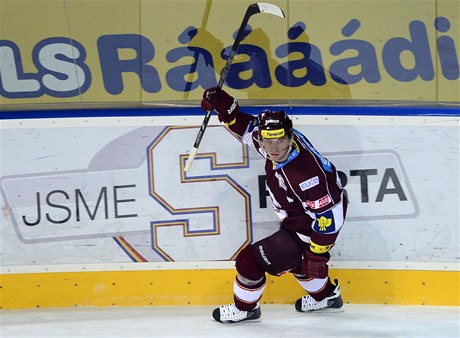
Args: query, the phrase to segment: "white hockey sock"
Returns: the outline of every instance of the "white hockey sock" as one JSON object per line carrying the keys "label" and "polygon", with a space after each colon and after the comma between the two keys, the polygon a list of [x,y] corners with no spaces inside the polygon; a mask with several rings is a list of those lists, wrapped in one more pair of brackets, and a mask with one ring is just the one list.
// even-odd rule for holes
{"label": "white hockey sock", "polygon": [[320,291],[326,286],[328,279],[328,277],[327,277],[323,279],[319,279],[305,278],[306,277],[301,278],[300,276],[295,275],[295,277],[304,290],[308,292],[309,293],[316,293]]}
{"label": "white hockey sock", "polygon": [[239,282],[238,278],[235,278],[234,286],[233,291],[236,298],[241,301],[245,303],[255,303],[259,301],[264,291],[266,284],[265,282],[260,286],[256,288],[253,288],[245,285]]}

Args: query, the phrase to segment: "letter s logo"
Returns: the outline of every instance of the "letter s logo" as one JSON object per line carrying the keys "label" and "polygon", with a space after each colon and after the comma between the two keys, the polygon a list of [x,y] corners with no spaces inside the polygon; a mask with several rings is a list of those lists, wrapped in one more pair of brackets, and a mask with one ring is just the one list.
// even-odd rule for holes
{"label": "letter s logo", "polygon": [[[242,145],[223,127],[210,126],[207,131],[206,139],[202,144],[195,160],[193,170],[186,175],[183,170],[187,156],[186,152],[196,135],[198,127],[166,127],[148,147],[149,195],[171,215],[171,219],[155,220],[154,214],[151,221],[152,241],[152,249],[166,260],[170,261],[199,260],[233,260],[241,249],[252,241],[250,201],[250,195],[228,174],[222,171],[247,167],[247,147]],[[218,154],[225,151],[231,159],[238,157],[236,163],[222,163],[218,159]],[[210,142],[217,139],[220,142]]]}

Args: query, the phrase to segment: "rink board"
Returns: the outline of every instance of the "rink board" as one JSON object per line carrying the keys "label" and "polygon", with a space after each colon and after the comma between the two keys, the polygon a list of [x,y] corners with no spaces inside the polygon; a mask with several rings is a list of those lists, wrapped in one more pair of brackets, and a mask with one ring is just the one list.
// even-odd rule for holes
{"label": "rink board", "polygon": [[[155,270],[91,272],[55,272],[27,274],[2,274],[1,300],[3,309],[86,306],[139,306],[162,305],[216,305],[232,302],[232,292],[235,273],[234,269],[222,269],[214,270],[195,269],[191,270]],[[331,269],[331,276],[340,281],[344,302],[352,304],[384,304],[458,306],[460,302],[458,293],[459,271],[374,270],[352,269]],[[293,302],[304,294],[299,285],[292,275],[288,274],[280,277],[268,276],[265,291],[261,301],[270,304],[288,304]]]}
{"label": "rink board", "polygon": [[[177,109],[175,116],[168,116],[170,109],[156,110],[161,114],[152,116],[153,110],[141,110],[9,112],[2,113],[2,196],[16,213],[2,212],[0,295],[2,309],[74,306],[211,305],[231,302],[234,276],[232,257],[244,241],[255,240],[265,234],[267,221],[273,222],[273,211],[257,204],[253,196],[251,232],[235,231],[236,221],[228,228],[224,210],[232,216],[243,210],[238,204],[229,205],[228,199],[208,202],[204,198],[216,198],[221,188],[212,175],[228,171],[235,184],[226,192],[259,196],[256,181],[244,181],[248,169],[229,156],[239,150],[239,144],[223,131],[213,116],[200,150],[221,153],[227,161],[243,168],[231,169],[208,166],[213,156],[196,158],[192,174],[202,173],[210,182],[198,182],[208,192],[197,202],[221,207],[221,231],[230,228],[236,233],[207,233],[199,237],[187,236],[181,232],[166,234],[162,225],[172,217],[169,213],[161,219],[160,194],[148,194],[145,159],[162,151],[161,157],[171,153],[168,136],[173,134],[183,138],[173,142],[175,151],[184,154],[189,150],[202,119],[202,112],[198,109]],[[342,240],[335,246],[331,266],[331,276],[340,280],[345,302],[354,304],[446,305],[459,307],[458,230],[458,141],[459,109],[331,107],[315,107],[302,110],[294,108],[295,121],[338,161],[346,159],[347,189],[353,203]],[[32,208],[16,196],[34,196],[32,188],[63,191],[69,186],[49,187],[56,182],[76,182],[78,188],[96,186],[105,179],[112,180],[112,185],[142,187],[143,196],[136,195],[138,210],[121,210],[121,214],[136,213],[140,217],[117,219],[124,227],[114,226],[111,218],[77,222],[71,221],[61,225],[42,223],[32,226],[21,223],[21,214],[31,223],[35,219]],[[266,303],[292,303],[304,293],[292,275],[278,277],[269,276],[262,301]],[[358,176],[351,175],[352,171],[371,169],[382,173],[389,167],[404,194],[405,201],[379,176],[363,190]],[[163,173],[167,179],[175,179],[183,163],[167,163],[175,168],[160,167],[149,176],[150,184],[155,179],[157,189],[165,179],[153,175]],[[198,264],[182,263],[181,253],[196,254]],[[109,162],[110,154],[117,149],[126,150],[116,156],[125,155],[119,162]],[[122,167],[137,158],[127,156],[133,153],[142,155],[143,164],[133,161],[133,167]],[[377,190],[383,186],[388,194],[376,203]],[[145,243],[153,232],[164,242]],[[431,140],[424,152],[416,151],[426,140]],[[212,242],[206,246],[196,244],[195,240],[203,241],[208,237]],[[124,144],[134,146],[134,152],[123,148]],[[183,201],[183,194],[178,194],[174,202]],[[120,199],[130,205],[129,195]],[[135,242],[140,231],[143,242]],[[260,166],[252,156],[251,165]],[[230,243],[237,249],[227,252]],[[346,142],[336,142],[344,134]],[[57,135],[62,135],[59,144],[55,142]],[[438,215],[429,210],[443,210]],[[221,142],[223,137],[228,138],[228,143]],[[29,165],[33,154],[34,166]],[[221,262],[207,264],[208,260]]]}

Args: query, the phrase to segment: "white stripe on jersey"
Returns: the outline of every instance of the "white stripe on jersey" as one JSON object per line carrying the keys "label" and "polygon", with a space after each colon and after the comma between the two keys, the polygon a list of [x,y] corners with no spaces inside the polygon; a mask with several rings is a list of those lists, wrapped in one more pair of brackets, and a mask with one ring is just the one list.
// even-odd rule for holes
{"label": "white stripe on jersey", "polygon": [[272,201],[272,205],[273,209],[280,220],[281,221],[287,217],[288,216],[286,211],[283,209],[281,209],[281,207],[279,203],[275,198],[275,197],[272,193],[269,187],[267,185],[267,189],[270,195]]}

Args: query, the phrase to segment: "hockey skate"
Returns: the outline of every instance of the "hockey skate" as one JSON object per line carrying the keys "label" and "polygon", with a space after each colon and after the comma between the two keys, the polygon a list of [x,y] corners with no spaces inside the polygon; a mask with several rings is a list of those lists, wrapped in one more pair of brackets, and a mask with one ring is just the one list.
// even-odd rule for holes
{"label": "hockey skate", "polygon": [[234,303],[230,304],[221,306],[213,311],[212,315],[214,320],[223,323],[234,323],[249,320],[255,320],[260,318],[261,312],[259,302],[253,310],[248,311],[244,311],[240,310],[236,307]]}
{"label": "hockey skate", "polygon": [[295,305],[296,311],[302,312],[315,311],[325,309],[337,309],[343,307],[343,300],[341,296],[340,286],[337,279],[335,279],[336,288],[330,295],[321,301],[317,301],[309,295],[304,296],[296,301]]}

